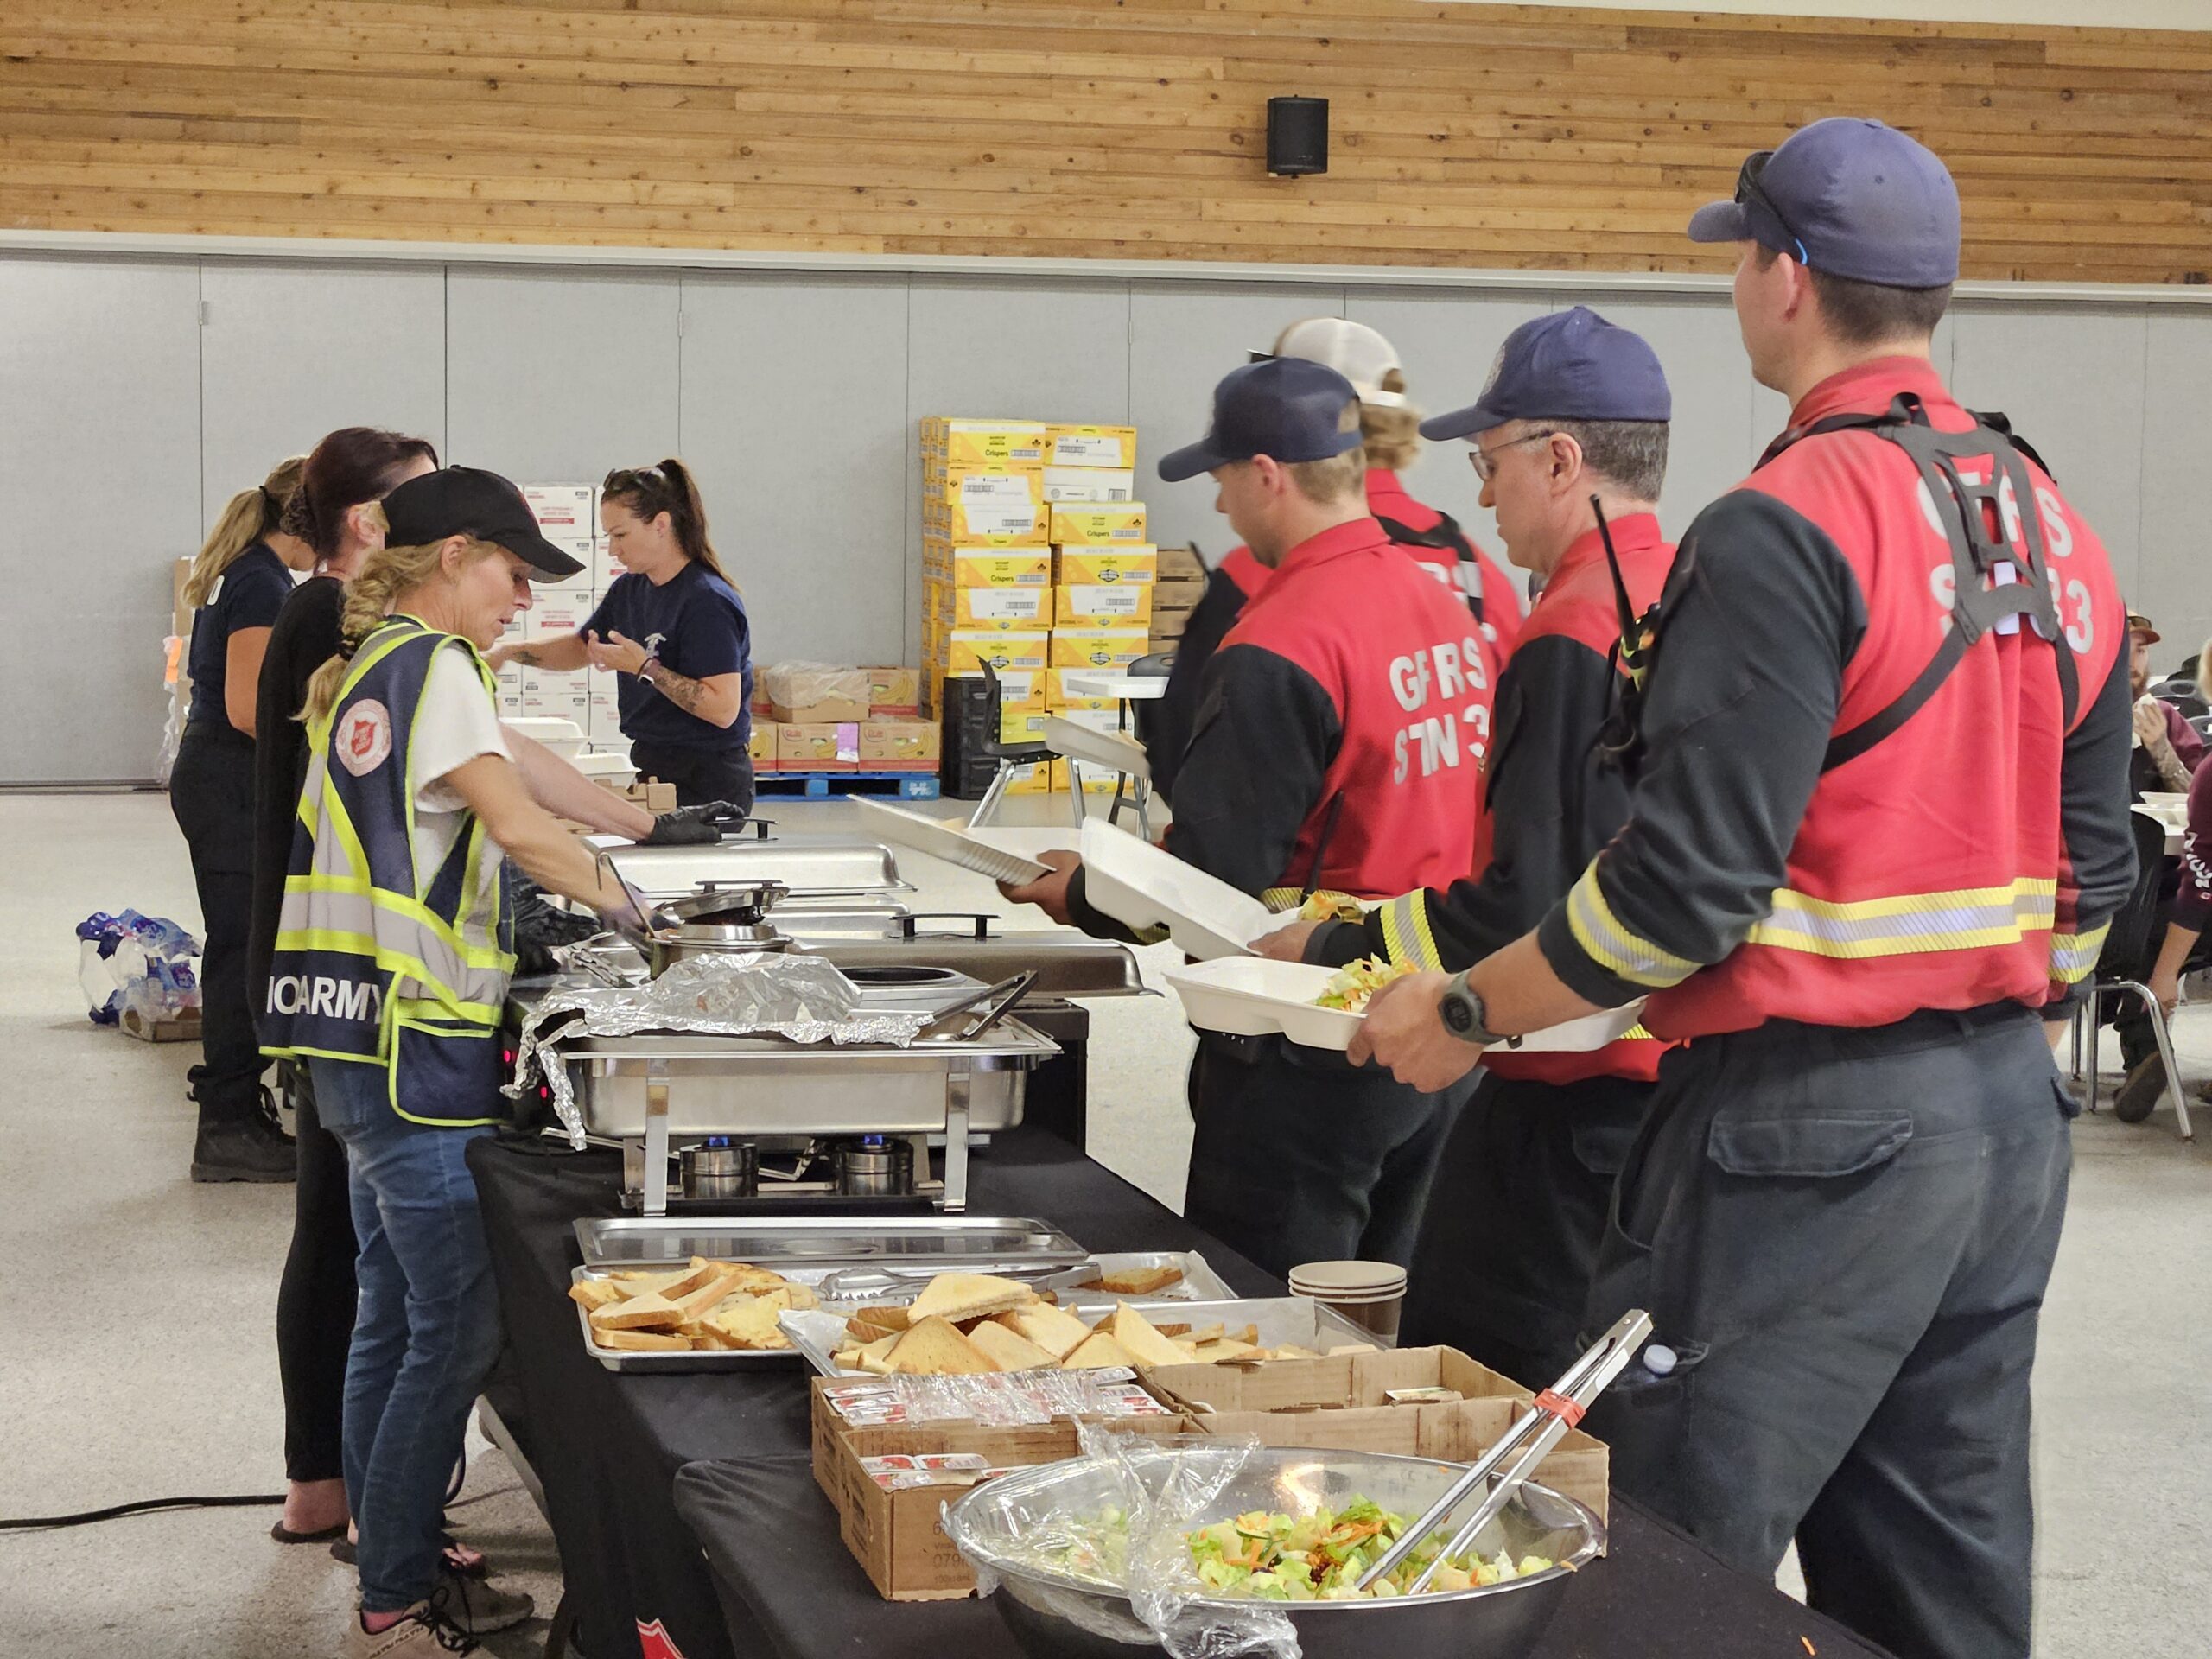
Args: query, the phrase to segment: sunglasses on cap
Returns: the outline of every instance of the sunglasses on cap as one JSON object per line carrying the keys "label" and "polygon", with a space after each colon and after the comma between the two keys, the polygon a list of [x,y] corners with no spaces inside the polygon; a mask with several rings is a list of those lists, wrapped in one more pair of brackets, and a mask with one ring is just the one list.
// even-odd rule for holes
{"label": "sunglasses on cap", "polygon": [[1805,246],[1761,184],[1760,178],[1775,152],[1769,149],[1748,155],[1739,171],[1734,199],[1739,205],[1755,205],[1764,212],[1794,245],[1799,264],[1810,266]]}

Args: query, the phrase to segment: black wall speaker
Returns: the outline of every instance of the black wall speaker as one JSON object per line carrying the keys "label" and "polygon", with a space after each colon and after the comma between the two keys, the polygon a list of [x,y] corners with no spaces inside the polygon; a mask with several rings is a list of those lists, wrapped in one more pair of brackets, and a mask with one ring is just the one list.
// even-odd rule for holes
{"label": "black wall speaker", "polygon": [[1270,175],[1290,176],[1325,174],[1328,167],[1328,99],[1287,95],[1268,99],[1267,164]]}

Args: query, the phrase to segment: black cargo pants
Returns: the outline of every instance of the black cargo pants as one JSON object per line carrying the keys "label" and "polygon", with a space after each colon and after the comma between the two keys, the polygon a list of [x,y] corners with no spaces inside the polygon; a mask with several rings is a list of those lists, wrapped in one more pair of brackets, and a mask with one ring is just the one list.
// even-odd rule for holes
{"label": "black cargo pants", "polygon": [[1467,1086],[1431,1096],[1399,1084],[1380,1066],[1353,1067],[1340,1053],[1295,1047],[1275,1037],[1242,1038],[1201,1033],[1189,1076],[1188,1096],[1195,1128],[1184,1211],[1185,1217],[1279,1278],[1306,1262],[1344,1258],[1408,1263],[1450,1113]]}
{"label": "black cargo pants", "polygon": [[2008,1003],[1962,1014],[1922,1014],[1885,1028],[1852,1030],[1776,1022],[1669,1052],[1643,1133],[1623,1169],[1585,1328],[1594,1334],[1630,1306],[1644,1306],[1681,1363],[1662,1379],[1636,1366],[1593,1409],[1587,1427],[1612,1446],[1614,1482],[1746,1573],[1770,1574],[1795,1534],[1812,1605],[1907,1659],[2025,1659],[2031,1606],[2030,1382],[2038,1313],[2056,1248],[2068,1180],[2071,1110],[2035,1013]]}
{"label": "black cargo pants", "polygon": [[1485,1076],[1446,1136],[1412,1260],[1400,1338],[1402,1345],[1448,1344],[1534,1390],[1549,1387],[1580,1351],[1579,1334],[1610,1212],[1615,1179],[1642,1125],[1655,1086],[1645,1082],[1605,1077],[1561,1084]]}

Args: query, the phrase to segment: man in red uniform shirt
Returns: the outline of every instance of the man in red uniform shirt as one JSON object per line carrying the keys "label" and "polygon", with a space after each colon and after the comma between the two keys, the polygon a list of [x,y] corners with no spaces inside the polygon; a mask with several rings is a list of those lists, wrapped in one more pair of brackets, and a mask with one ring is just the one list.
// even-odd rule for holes
{"label": "man in red uniform shirt", "polygon": [[[1657,601],[1675,555],[1655,517],[1667,455],[1671,397],[1658,358],[1641,337],[1579,306],[1531,321],[1511,332],[1477,404],[1424,423],[1422,436],[1466,439],[1510,559],[1543,584],[1501,680],[1484,804],[1493,836],[1486,868],[1448,890],[1408,893],[1355,922],[1296,923],[1261,943],[1263,955],[1336,964],[1370,956],[1419,969],[1459,970],[1521,938],[1564,895],[1627,816],[1628,779],[1603,753],[1602,730],[1620,703],[1620,592],[1639,618]],[[1448,1344],[1535,1389],[1550,1385],[1573,1357],[1616,1176],[1650,1096],[1663,1044],[1637,1034],[1592,1052],[1486,1056],[1487,1077],[1449,1133],[1411,1267],[1400,1339],[1408,1344]],[[1612,553],[1598,525],[1603,507]]]}
{"label": "man in red uniform shirt", "polygon": [[[1230,523],[1271,575],[1209,663],[1193,735],[1173,791],[1168,852],[1281,909],[1316,890],[1376,899],[1460,878],[1475,844],[1492,690],[1484,645],[1464,604],[1396,547],[1365,511],[1358,401],[1344,378],[1318,363],[1281,358],[1240,367],[1220,383],[1208,436],[1159,463],[1169,482],[1211,472]],[[1444,1096],[1281,1039],[1201,1034],[1189,1084],[1195,1128],[1185,1214],[1274,1274],[1319,1258],[1408,1259],[1443,1128]],[[1129,938],[1127,929],[1090,906],[1081,863],[1060,853],[1052,875],[1007,893],[1100,935]]]}
{"label": "man in red uniform shirt", "polygon": [[1746,161],[1734,199],[1700,211],[1692,237],[1738,245],[1734,301],[1755,377],[1791,398],[1791,424],[1749,480],[1708,507],[1687,531],[1662,601],[1656,657],[1626,757],[1638,770],[1626,823],[1537,929],[1459,976],[1414,976],[1377,997],[1359,1043],[1420,1087],[1443,1087],[1493,1043],[1643,995],[1643,1024],[1676,1040],[1619,1181],[1584,1329],[1600,1329],[1630,1306],[1650,1310],[1658,1338],[1592,1413],[1618,1484],[1747,1572],[1769,1573],[1795,1535],[1812,1604],[1907,1659],[2021,1659],[2031,1646],[2030,1382],[2037,1322],[2064,1212],[2071,1104],[2046,1048],[2044,1020],[2069,1015],[2134,874],[2126,786],[2130,728],[2126,613],[2097,537],[1994,416],[1981,422],[1949,397],[1929,354],[1958,265],[1960,207],[1951,177],[1932,153],[1877,121],[1829,118]]}
{"label": "man in red uniform shirt", "polygon": [[[1336,316],[1294,322],[1279,336],[1272,353],[1255,353],[1255,361],[1271,356],[1322,363],[1345,377],[1359,396],[1368,509],[1389,537],[1451,591],[1462,595],[1488,647],[1493,676],[1502,667],[1523,625],[1518,591],[1496,563],[1468,538],[1453,519],[1407,494],[1397,475],[1419,453],[1418,413],[1408,404],[1404,376],[1396,353],[1384,336],[1368,326]],[[1240,544],[1209,574],[1207,589],[1176,645],[1166,695],[1140,710],[1140,725],[1157,787],[1169,795],[1192,728],[1206,663],[1244,607],[1264,587],[1270,572]]]}

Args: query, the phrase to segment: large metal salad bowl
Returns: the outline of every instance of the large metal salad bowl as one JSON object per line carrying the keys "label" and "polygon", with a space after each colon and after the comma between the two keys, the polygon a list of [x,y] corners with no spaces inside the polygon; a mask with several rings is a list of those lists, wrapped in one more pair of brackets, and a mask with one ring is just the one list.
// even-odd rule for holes
{"label": "large metal salad bowl", "polygon": [[[1575,1572],[1595,1560],[1604,1545],[1604,1526],[1589,1509],[1548,1489],[1528,1483],[1476,1543],[1480,1554],[1539,1555],[1557,1566],[1490,1586],[1402,1598],[1287,1603],[1210,1599],[1192,1602],[1199,1617],[1238,1619],[1257,1609],[1286,1613],[1306,1659],[1521,1659],[1544,1634]],[[1138,1618],[1126,1591],[1069,1569],[1050,1546],[1068,1522],[1097,1518],[1125,1502],[1124,1475],[1096,1459],[1081,1459],[1004,1474],[969,1492],[948,1509],[944,1527],[986,1585],[996,1581],[993,1599],[1024,1650],[1042,1659],[1129,1659],[1138,1652],[1163,1650],[1160,1638]],[[1414,1458],[1344,1452],[1272,1448],[1249,1451],[1227,1482],[1181,1523],[1195,1528],[1255,1510],[1301,1516],[1365,1497],[1409,1518],[1421,1514],[1465,1471],[1464,1465]],[[1156,1495],[1192,1475],[1181,1460],[1236,1458],[1238,1448],[1185,1435],[1129,1452],[1124,1468]]]}

